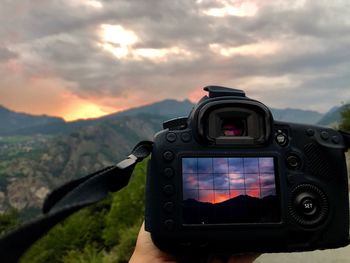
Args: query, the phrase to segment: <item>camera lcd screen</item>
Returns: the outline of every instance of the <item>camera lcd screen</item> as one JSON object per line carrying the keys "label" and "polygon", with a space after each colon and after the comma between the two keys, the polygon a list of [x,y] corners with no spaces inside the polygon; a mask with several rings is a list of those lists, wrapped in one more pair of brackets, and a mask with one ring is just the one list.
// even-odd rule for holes
{"label": "camera lcd screen", "polygon": [[183,203],[183,224],[219,224],[252,223],[273,223],[280,222],[280,207],[276,192],[276,181],[274,159],[273,157],[204,157],[187,157],[182,159]]}

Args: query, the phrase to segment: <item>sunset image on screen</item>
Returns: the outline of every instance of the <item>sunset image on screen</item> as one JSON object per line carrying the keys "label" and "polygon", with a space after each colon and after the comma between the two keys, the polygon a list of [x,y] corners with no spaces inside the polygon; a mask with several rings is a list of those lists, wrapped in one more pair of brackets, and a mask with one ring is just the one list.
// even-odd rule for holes
{"label": "sunset image on screen", "polygon": [[274,159],[271,157],[252,157],[240,158],[234,157],[228,158],[182,158],[184,222],[187,223],[225,223],[248,222],[271,222],[278,221],[278,204],[276,194]]}

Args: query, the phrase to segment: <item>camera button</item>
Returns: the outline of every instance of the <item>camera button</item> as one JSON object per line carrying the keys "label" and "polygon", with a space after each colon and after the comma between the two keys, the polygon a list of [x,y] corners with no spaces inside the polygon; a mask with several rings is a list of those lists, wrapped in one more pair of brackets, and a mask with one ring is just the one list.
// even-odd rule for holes
{"label": "camera button", "polygon": [[340,143],[340,139],[339,136],[335,136],[337,135],[333,136],[332,137],[332,142],[336,144],[339,144]]}
{"label": "camera button", "polygon": [[165,168],[164,171],[164,173],[165,177],[170,178],[172,178],[174,175],[174,170],[173,169],[168,167],[169,168]]}
{"label": "camera button", "polygon": [[191,141],[192,138],[190,133],[186,132],[185,132],[181,134],[181,138],[183,142],[187,142]]}
{"label": "camera button", "polygon": [[170,196],[174,194],[175,193],[175,189],[173,185],[166,185],[165,187],[164,185],[163,192],[164,194],[168,196]]}
{"label": "camera button", "polygon": [[166,220],[165,219],[164,224],[165,228],[170,231],[173,230],[174,230],[175,224],[174,220],[170,219]]}
{"label": "camera button", "polygon": [[290,154],[287,158],[286,160],[287,166],[290,169],[295,170],[300,168],[301,166],[301,160],[298,156],[294,154]]}
{"label": "camera button", "polygon": [[322,131],[320,135],[323,140],[328,140],[329,138],[329,133],[326,131]]}
{"label": "camera button", "polygon": [[164,211],[170,214],[171,213],[174,211],[174,203],[172,202],[168,202],[164,204],[163,209]]}
{"label": "camera button", "polygon": [[329,206],[327,198],[323,191],[317,187],[313,185],[307,184],[303,184],[295,187],[292,191],[291,201],[289,204],[289,211],[294,220],[301,225],[308,227],[312,227],[321,224],[325,220],[328,215],[329,210]]}
{"label": "camera button", "polygon": [[167,133],[166,137],[167,141],[171,143],[175,142],[177,137],[175,133],[171,132],[170,132],[168,133]]}
{"label": "camera button", "polygon": [[288,140],[287,135],[281,132],[280,132],[276,134],[275,139],[277,143],[281,146],[286,146],[288,144]]}
{"label": "camera button", "polygon": [[314,136],[315,132],[313,129],[310,128],[306,130],[306,134],[311,137],[312,136]]}
{"label": "camera button", "polygon": [[311,216],[315,214],[318,210],[318,206],[316,201],[314,198],[310,197],[306,197],[300,202],[299,209],[302,214],[306,216]]}
{"label": "camera button", "polygon": [[174,158],[175,157],[173,152],[169,151],[165,151],[163,154],[163,158],[167,161],[172,161]]}

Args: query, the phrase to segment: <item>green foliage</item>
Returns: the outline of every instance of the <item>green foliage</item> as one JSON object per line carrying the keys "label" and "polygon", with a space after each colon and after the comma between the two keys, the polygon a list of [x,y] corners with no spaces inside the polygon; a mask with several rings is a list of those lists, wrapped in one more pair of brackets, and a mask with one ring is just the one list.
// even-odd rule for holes
{"label": "green foliage", "polygon": [[104,255],[103,251],[93,244],[88,244],[82,251],[78,250],[73,250],[69,251],[67,255],[63,257],[63,262],[66,263],[103,263],[103,255]]}
{"label": "green foliage", "polygon": [[19,224],[20,220],[19,213],[16,209],[12,209],[5,213],[0,215],[0,234],[3,234],[13,229]]}
{"label": "green foliage", "polygon": [[0,144],[15,144],[27,141],[27,140],[31,139],[31,136],[3,136],[5,137],[1,137],[0,142]]}
{"label": "green foliage", "polygon": [[120,236],[119,245],[115,246],[109,254],[105,256],[104,261],[104,263],[116,263],[114,262],[122,263],[126,263],[128,262],[135,247],[136,242],[138,233],[140,228],[140,225],[136,224],[130,228],[124,229],[121,231]]}
{"label": "green foliage", "polygon": [[143,220],[144,210],[144,196],[146,172],[146,161],[136,167],[128,187],[119,192],[112,195],[110,197],[94,206],[82,210],[55,227],[44,237],[35,244],[21,259],[21,263],[71,263],[75,262],[82,263],[122,263],[127,262],[133,252],[138,232]]}
{"label": "green foliage", "polygon": [[63,223],[58,225],[49,232],[50,233],[40,240],[26,253],[21,262],[32,262],[39,263],[50,262],[54,263],[63,262],[63,255],[65,255],[72,250],[82,250],[87,246],[91,244],[100,244],[101,248],[103,245],[103,240],[101,239],[104,215],[107,211],[105,209],[101,209],[97,206],[83,210],[72,216]]}
{"label": "green foliage", "polygon": [[141,225],[143,219],[144,211],[144,195],[145,185],[146,167],[145,163],[137,166],[127,188],[124,189],[113,196],[113,199],[111,209],[106,217],[106,226],[103,232],[103,235],[106,245],[110,247],[117,244],[123,230],[135,225]]}
{"label": "green foliage", "polygon": [[348,105],[341,113],[341,122],[339,128],[346,131],[350,132],[350,105]]}

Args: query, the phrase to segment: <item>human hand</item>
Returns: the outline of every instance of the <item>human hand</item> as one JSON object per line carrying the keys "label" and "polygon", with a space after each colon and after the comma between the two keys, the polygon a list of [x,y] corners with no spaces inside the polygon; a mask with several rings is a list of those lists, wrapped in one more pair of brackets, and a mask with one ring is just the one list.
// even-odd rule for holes
{"label": "human hand", "polygon": [[[153,244],[150,234],[144,230],[144,223],[141,227],[138,237],[136,247],[132,256],[129,263],[180,263],[175,259],[171,256],[160,250]],[[206,263],[251,263],[260,255],[254,254],[250,254],[248,255],[238,255],[232,256],[226,261],[216,258],[211,258],[206,261]]]}

